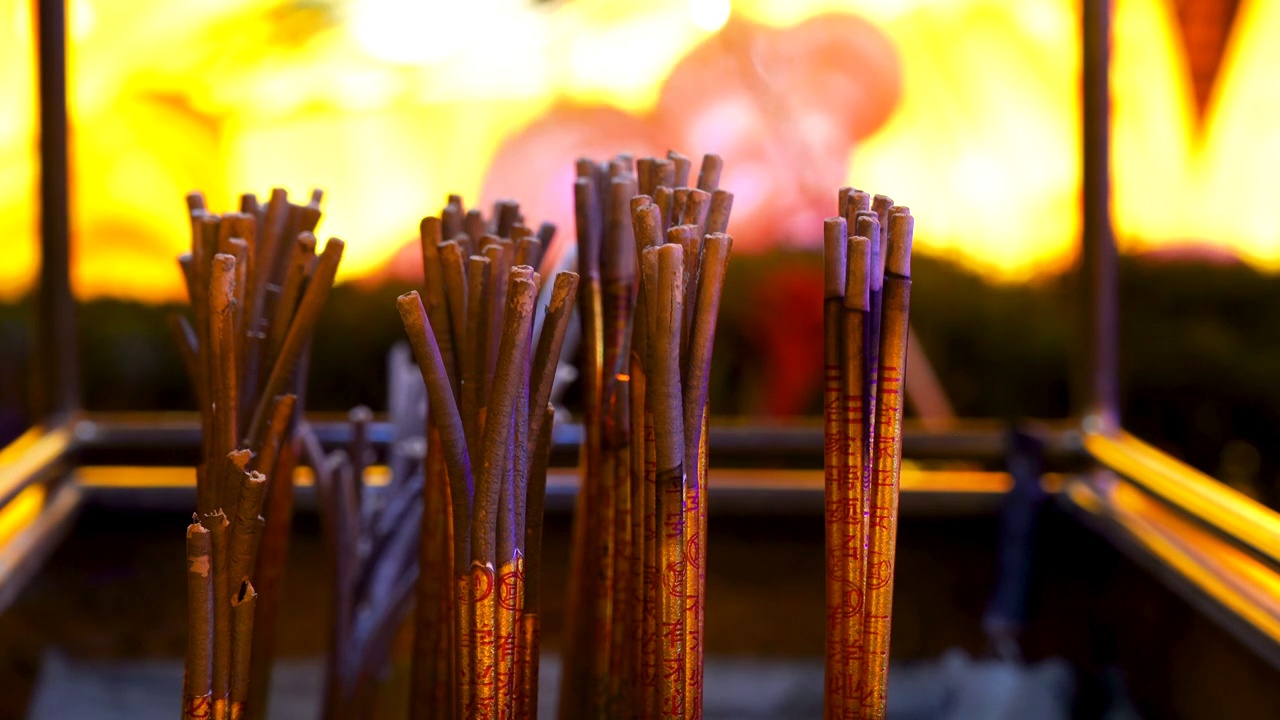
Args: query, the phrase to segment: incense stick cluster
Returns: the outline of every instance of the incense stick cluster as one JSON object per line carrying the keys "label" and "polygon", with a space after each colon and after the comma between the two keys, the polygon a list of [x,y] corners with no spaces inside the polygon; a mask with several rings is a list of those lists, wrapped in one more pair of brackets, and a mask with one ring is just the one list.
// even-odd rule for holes
{"label": "incense stick cluster", "polygon": [[[391,402],[391,425],[397,436],[389,447],[388,468],[392,471],[379,500],[365,496],[364,474],[374,455],[369,435],[372,412],[362,405],[349,412],[352,439],[347,447],[326,454],[311,425],[301,421],[298,430],[305,460],[314,469],[318,503],[332,586],[331,632],[326,665],[323,716],[330,720],[371,717],[376,714],[376,675],[385,663],[397,630],[409,610],[417,580],[417,550],[421,512],[421,452],[405,453],[406,445],[398,432],[401,427],[417,425],[416,436],[422,439],[422,417],[400,416],[407,403]],[[401,400],[423,400],[424,392],[415,367],[411,383],[404,383],[393,367],[389,381],[391,393],[402,393]]]}
{"label": "incense stick cluster", "polygon": [[280,580],[285,558],[292,505],[292,474],[296,456],[291,440],[292,417],[297,409],[312,331],[333,282],[344,243],[332,238],[318,257],[313,231],[320,217],[318,190],[305,206],[290,203],[284,190],[276,189],[265,207],[251,194],[242,195],[239,213],[211,214],[199,192],[187,196],[192,228],[191,252],[179,258],[192,308],[191,317],[173,316],[173,326],[201,414],[202,456],[197,471],[197,512],[187,532],[189,628],[183,710],[185,718],[263,717]]}
{"label": "incense stick cluster", "polygon": [[575,514],[567,620],[567,641],[559,717],[701,718],[705,571],[707,386],[719,303],[732,240],[726,233],[733,195],[718,188],[722,162],[718,155],[705,155],[695,187],[689,187],[691,160],[673,151],[665,158],[616,157],[606,163],[579,159],[575,189],[578,259],[584,287],[580,295],[585,442],[583,483]]}
{"label": "incense stick cluster", "polygon": [[476,719],[536,716],[542,519],[553,415],[548,399],[578,287],[576,273],[562,272],[555,276],[540,332],[535,333],[535,308],[542,282],[537,268],[555,228],[545,223],[536,233],[524,225],[517,202],[499,201],[488,219],[475,209],[464,213],[461,199],[453,195],[439,218],[425,217],[420,226],[424,260],[426,302],[414,291],[398,298],[398,307],[427,390],[429,410],[410,713],[415,720],[448,717]]}
{"label": "incense stick cluster", "polygon": [[897,205],[889,198],[843,187],[838,195],[838,215],[824,222],[824,433],[827,644],[826,651],[824,717],[843,720],[881,719],[885,717],[902,439],[903,394],[910,299],[910,261],[914,221],[907,207]]}

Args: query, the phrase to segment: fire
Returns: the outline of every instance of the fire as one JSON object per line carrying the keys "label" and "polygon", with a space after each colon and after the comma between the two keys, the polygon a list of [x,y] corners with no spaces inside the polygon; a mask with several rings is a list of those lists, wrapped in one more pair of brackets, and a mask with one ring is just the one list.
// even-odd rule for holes
{"label": "fire", "polygon": [[[1065,269],[1073,257],[1078,225],[1078,27],[1074,2],[1053,0],[661,0],[642,4],[585,0],[541,6],[527,0],[403,3],[381,0],[281,5],[253,0],[197,4],[144,0],[124,4],[80,0],[70,3],[73,147],[74,285],[79,297],[120,296],[155,302],[180,297],[181,283],[173,258],[187,244],[183,193],[204,188],[214,209],[228,208],[242,189],[265,192],[275,184],[303,194],[314,184],[327,190],[322,232],[350,240],[344,278],[374,274],[411,238],[419,216],[440,206],[448,191],[479,199],[489,163],[505,141],[558,103],[607,105],[633,115],[653,111],[666,78],[686,54],[730,22],[786,28],[823,13],[848,13],[871,21],[895,47],[903,81],[890,119],[848,151],[848,182],[913,200],[920,252],[949,255],[996,278],[1015,281]],[[1266,39],[1280,33],[1280,6],[1245,1],[1201,130],[1170,3],[1159,0],[1117,0],[1114,72],[1115,218],[1123,249],[1144,250],[1191,242],[1225,248],[1264,270],[1280,269],[1280,217],[1269,203],[1280,172],[1280,138],[1267,123],[1280,109],[1280,88],[1267,76],[1280,50]],[[0,0],[0,65],[0,231],[6,239],[0,270],[0,297],[12,298],[29,290],[36,268],[34,53],[29,1]]]}

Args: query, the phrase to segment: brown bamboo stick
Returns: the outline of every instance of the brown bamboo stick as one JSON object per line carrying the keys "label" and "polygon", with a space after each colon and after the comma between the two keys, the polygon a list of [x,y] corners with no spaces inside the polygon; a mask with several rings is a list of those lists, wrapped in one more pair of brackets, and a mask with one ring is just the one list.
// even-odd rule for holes
{"label": "brown bamboo stick", "polygon": [[610,409],[614,451],[613,476],[605,479],[613,483],[612,493],[614,505],[612,516],[611,542],[613,547],[610,574],[613,580],[611,591],[612,617],[608,679],[609,705],[615,716],[630,716],[634,711],[630,682],[632,620],[631,615],[633,593],[631,589],[633,555],[632,530],[632,489],[630,385],[631,380],[627,371],[616,375]]}
{"label": "brown bamboo stick", "polygon": [[471,516],[473,503],[472,472],[467,451],[467,444],[463,426],[435,337],[417,291],[412,291],[397,298],[397,305],[427,389],[430,406],[430,415],[434,416],[441,435],[441,449],[446,461],[453,509],[455,546],[455,568],[466,567],[470,561]]}
{"label": "brown bamboo stick", "polygon": [[[439,246],[448,318],[447,335],[451,340],[454,356],[452,365],[446,364],[446,372],[450,367],[454,368],[454,374],[449,375],[455,399],[460,399],[462,364],[462,359],[469,341],[468,333],[474,331],[467,324],[467,260],[466,249],[456,241],[446,241]],[[496,268],[490,270],[492,277],[498,277]],[[436,331],[438,337],[441,331]]]}
{"label": "brown bamboo stick", "polygon": [[491,274],[494,268],[490,258],[482,256],[472,256],[468,259],[466,284],[468,295],[466,305],[467,319],[461,367],[462,380],[460,409],[468,442],[470,462],[473,468],[479,467],[481,447],[478,439],[482,437],[489,392],[487,368],[490,364],[490,347],[491,335],[487,330],[491,313],[490,302],[493,298]]}
{"label": "brown bamboo stick", "polygon": [[581,717],[588,709],[588,685],[584,680],[595,675],[590,659],[593,655],[595,606],[590,600],[596,596],[595,577],[586,570],[595,566],[595,500],[600,482],[601,456],[600,418],[602,385],[603,321],[602,293],[600,280],[601,224],[593,162],[580,158],[574,192],[580,282],[578,296],[582,333],[580,345],[583,389],[583,413],[586,438],[583,456],[583,480],[574,511],[566,621],[566,653],[558,716],[563,720]]}
{"label": "brown bamboo stick", "polygon": [[310,233],[300,233],[292,243],[292,251],[284,270],[283,283],[276,297],[272,317],[268,325],[265,350],[265,362],[261,368],[262,373],[269,372],[280,352],[306,283],[311,265],[315,257],[316,238]]}
{"label": "brown bamboo stick", "polygon": [[231,601],[232,640],[231,659],[230,720],[242,720],[246,715],[246,703],[248,698],[254,619],[256,607],[257,595],[247,577],[241,580],[238,590]]}
{"label": "brown bamboo stick", "polygon": [[[265,504],[266,520],[253,580],[259,595],[255,612],[252,658],[250,669],[249,692],[246,713],[251,720],[262,720],[267,716],[269,687],[275,643],[275,624],[283,588],[284,569],[287,561],[293,506],[293,477],[297,454],[291,434],[285,430],[273,463],[260,463],[259,468],[265,468],[269,479]],[[274,406],[286,417],[291,416],[283,409],[293,407],[293,396],[289,395]],[[265,447],[261,459],[267,459]]]}
{"label": "brown bamboo stick", "polygon": [[724,190],[718,189],[711,194],[710,206],[706,222],[706,233],[727,233],[733,202],[733,194]]}
{"label": "brown bamboo stick", "polygon": [[[656,440],[654,405],[655,382],[650,372],[645,371],[645,386],[643,426],[644,465],[642,519],[644,541],[643,552],[643,632],[640,650],[640,698],[641,716],[645,718],[658,718],[660,697],[658,691],[659,677],[661,673],[659,648],[661,625],[659,619],[659,605],[662,579],[658,545],[659,531]],[[656,245],[643,250],[641,255],[642,275],[641,293],[646,302],[642,325],[646,338],[644,345],[646,355],[639,365],[653,369],[652,346],[658,343],[654,322],[656,316],[650,296],[658,292],[658,258]]]}
{"label": "brown bamboo stick", "polygon": [[[631,414],[630,427],[632,433],[630,458],[631,486],[630,520],[631,524],[630,536],[632,545],[629,618],[631,627],[627,642],[631,652],[628,668],[630,711],[638,715],[644,708],[644,692],[643,675],[646,645],[645,630],[645,596],[646,541],[645,528],[646,466],[645,375],[641,360],[641,352],[634,341],[630,361],[629,405]],[[643,305],[638,305],[634,331],[638,336],[645,323]]]}
{"label": "brown bamboo stick", "polygon": [[515,372],[516,395],[505,440],[500,446],[504,457],[499,473],[499,505],[497,519],[496,605],[494,679],[495,716],[503,720],[510,718],[514,693],[515,655],[519,611],[522,605],[523,516],[527,490],[528,430],[528,385],[533,307],[537,297],[537,285],[532,268],[525,266],[514,266],[510,272],[510,282],[529,282],[528,322],[524,324],[522,333],[512,338],[513,354],[518,362]]}
{"label": "brown bamboo stick", "polygon": [[482,214],[478,209],[472,208],[466,212],[463,222],[463,231],[470,239],[472,243],[478,243],[487,230]]}
{"label": "brown bamboo stick", "polygon": [[828,218],[824,224],[824,296],[823,315],[824,337],[824,482],[827,501],[825,514],[827,638],[825,674],[828,685],[825,693],[824,718],[835,719],[844,711],[843,697],[835,695],[833,683],[846,674],[846,655],[839,643],[841,624],[837,613],[840,606],[839,553],[845,539],[842,534],[844,526],[839,520],[839,499],[845,474],[843,449],[849,440],[844,436],[841,362],[845,339],[842,335],[842,316],[847,270],[847,224],[844,218]]}
{"label": "brown bamboo stick", "polygon": [[659,643],[658,713],[660,718],[683,718],[685,709],[685,641],[684,630],[686,557],[683,505],[685,491],[684,452],[685,439],[683,422],[680,359],[680,330],[684,299],[684,249],[679,245],[669,243],[653,250],[658,260],[656,291],[649,296],[649,308],[653,314],[653,335],[649,344],[653,370],[648,379],[655,389],[651,395],[654,416],[659,526],[657,549],[662,586],[658,601]]}
{"label": "brown bamboo stick", "polygon": [[[499,618],[496,581],[501,577],[497,572],[514,572],[513,558],[498,558],[499,504],[502,484],[505,479],[514,418],[516,412],[524,362],[520,355],[520,339],[528,334],[536,291],[531,280],[512,279],[501,341],[498,350],[498,362],[483,440],[483,461],[477,476],[471,531],[471,571],[474,591],[471,601],[472,629],[475,644],[471,674],[473,702],[469,717],[492,718],[497,716],[496,671],[497,654],[495,645],[496,623]],[[503,537],[509,547],[515,543]]]}
{"label": "brown bamboo stick", "polygon": [[214,594],[212,564],[212,541],[210,532],[193,515],[193,523],[188,527],[186,535],[188,604],[188,633],[184,680],[183,718],[208,720],[212,713],[213,669],[213,606]]}
{"label": "brown bamboo stick", "polygon": [[228,702],[229,698],[231,633],[230,622],[230,588],[228,558],[228,523],[221,509],[200,517],[201,524],[209,531],[212,549],[213,584],[213,714],[214,720],[225,720],[229,715]]}
{"label": "brown bamboo stick", "polygon": [[868,717],[879,720],[885,716],[895,557],[900,469],[902,444],[901,427],[904,402],[902,388],[905,369],[910,293],[910,261],[914,219],[908,213],[890,215],[885,271],[876,423],[879,429],[875,457],[870,513],[867,595],[868,610],[864,641],[868,660],[864,684],[871,701]]}
{"label": "brown bamboo stick", "polygon": [[414,641],[411,664],[410,720],[427,720],[459,716],[456,667],[454,661],[457,623],[455,613],[455,577],[450,492],[439,431],[429,415],[424,472],[422,522],[419,535],[419,569],[415,593]]}
{"label": "brown bamboo stick", "polygon": [[[254,565],[257,558],[262,522],[260,514],[267,484],[266,476],[258,472],[245,473],[241,471],[238,478],[241,486],[234,512],[234,520],[231,524],[229,546],[229,576],[234,584],[240,578],[252,577]],[[249,452],[243,451],[246,456]]]}
{"label": "brown bamboo stick", "polygon": [[333,283],[345,244],[337,238],[331,238],[327,243],[292,321],[278,357],[264,387],[247,434],[249,447],[259,446],[265,428],[266,414],[275,396],[284,392],[296,369],[304,347],[308,343],[316,322]]}
{"label": "brown bamboo stick", "polygon": [[673,150],[667,152],[667,159],[672,162],[674,173],[673,182],[669,187],[676,188],[687,188],[692,165],[692,161],[687,157]]}
{"label": "brown bamboo stick", "polygon": [[678,223],[674,222],[674,190],[666,186],[659,186],[655,191],[653,197],[653,203],[659,210],[662,221],[662,231],[664,235],[673,225]]}
{"label": "brown bamboo stick", "polygon": [[235,257],[224,254],[218,254],[213,257],[209,290],[210,352],[209,362],[211,368],[214,435],[213,455],[208,459],[213,508],[221,508],[228,498],[226,473],[221,460],[238,445],[237,416],[238,397],[234,324]]}
{"label": "brown bamboo stick", "polygon": [[707,193],[713,193],[718,188],[723,165],[723,160],[718,154],[708,153],[703,158],[698,177],[697,188]]}
{"label": "brown bamboo stick", "polygon": [[541,438],[541,424],[545,417],[543,413],[533,409],[545,407],[550,399],[555,375],[568,325],[576,299],[579,276],[572,272],[560,272],[555,278],[550,301],[546,309],[544,323],[533,356],[530,374],[530,438]]}
{"label": "brown bamboo stick", "polygon": [[668,230],[665,242],[682,246],[682,256],[690,260],[683,264],[681,286],[685,294],[682,304],[681,328],[679,349],[681,358],[686,357],[689,343],[690,331],[692,325],[694,304],[693,296],[697,283],[697,259],[699,255],[702,238],[699,227],[695,225],[678,225]]}
{"label": "brown bamboo stick", "polygon": [[450,494],[453,536],[455,665],[457,676],[455,710],[456,716],[465,717],[474,705],[473,657],[476,650],[472,635],[471,608],[475,585],[470,569],[474,488],[464,429],[435,337],[418,294],[411,292],[398,297],[397,304],[428,392],[430,417],[440,436],[440,452],[444,455]]}
{"label": "brown bamboo stick", "polygon": [[829,652],[835,653],[839,674],[829,678],[827,685],[828,706],[839,719],[860,713],[863,694],[860,684],[863,659],[862,632],[865,622],[863,591],[866,566],[865,467],[867,429],[863,411],[866,327],[866,315],[869,310],[870,248],[867,238],[853,237],[848,240],[847,261],[848,270],[845,288],[842,333],[844,340],[841,357],[843,424],[842,467],[844,474],[834,496],[827,499],[828,514],[833,517],[839,541],[828,558],[828,581],[836,587],[835,604],[828,612]]}
{"label": "brown bamboo stick", "polygon": [[460,232],[447,233],[442,220],[432,217],[424,217],[420,223],[420,237],[423,256],[425,305],[441,351],[447,374],[451,379],[460,377],[457,362],[458,352],[451,331],[449,308],[446,298],[446,285],[440,247],[444,237],[453,238]]}
{"label": "brown bamboo stick", "polygon": [[530,428],[538,428],[531,462],[526,509],[528,514],[526,529],[524,592],[518,647],[515,716],[518,720],[531,720],[537,716],[540,660],[540,623],[542,572],[542,551],[546,482],[552,438],[552,428],[555,412],[554,406],[548,403],[536,415],[542,418],[535,424],[531,422]]}
{"label": "brown bamboo stick", "polygon": [[706,236],[701,253],[689,350],[686,357],[682,396],[683,422],[686,434],[684,464],[686,470],[685,517],[687,563],[685,632],[686,636],[686,715],[699,718],[702,712],[703,630],[705,622],[705,565],[707,500],[705,468],[705,436],[708,413],[707,406],[712,354],[720,300],[733,238],[721,233]]}

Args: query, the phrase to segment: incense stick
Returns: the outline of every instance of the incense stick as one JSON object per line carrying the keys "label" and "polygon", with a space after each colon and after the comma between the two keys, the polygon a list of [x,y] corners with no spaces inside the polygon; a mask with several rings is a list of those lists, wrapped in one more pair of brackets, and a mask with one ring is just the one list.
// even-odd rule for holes
{"label": "incense stick", "polygon": [[872,699],[871,719],[880,720],[885,714],[891,610],[897,525],[898,493],[902,444],[901,429],[903,406],[902,383],[905,367],[910,291],[910,258],[914,219],[908,214],[901,213],[890,216],[885,272],[876,419],[878,432],[873,473],[868,549],[867,616],[864,641],[868,660],[863,691]]}
{"label": "incense stick", "polygon": [[847,224],[843,217],[829,218],[824,222],[824,293],[823,316],[824,338],[824,390],[823,394],[824,420],[824,482],[827,501],[825,514],[827,637],[825,676],[828,680],[823,716],[834,719],[844,712],[843,698],[836,694],[833,684],[846,675],[847,656],[840,642],[841,624],[838,613],[840,601],[839,569],[841,565],[837,559],[845,540],[842,533],[844,526],[839,520],[840,485],[844,480],[844,448],[848,441],[844,433],[842,395],[841,360],[847,338],[842,337],[842,313],[844,301],[847,255]]}
{"label": "incense stick", "polygon": [[657,255],[658,263],[655,292],[649,296],[649,308],[654,314],[654,335],[649,345],[655,371],[648,378],[654,389],[652,394],[657,464],[657,497],[660,526],[657,551],[663,580],[658,602],[658,612],[660,624],[658,698],[660,717],[683,718],[685,706],[685,646],[684,627],[686,558],[683,508],[685,488],[684,466],[684,432],[680,375],[680,330],[684,299],[684,250],[680,245],[668,244],[649,251]]}
{"label": "incense stick", "polygon": [[232,601],[231,618],[232,626],[230,709],[230,719],[241,720],[244,716],[246,703],[248,698],[254,617],[258,596],[248,579],[244,577]]}
{"label": "incense stick", "polygon": [[685,361],[682,402],[684,430],[686,434],[684,464],[686,474],[685,519],[687,561],[685,630],[686,644],[686,708],[699,715],[702,707],[702,689],[705,568],[707,502],[704,486],[707,478],[706,437],[708,391],[713,347],[720,300],[733,238],[723,233],[706,235],[697,276],[696,302],[689,348]]}
{"label": "incense stick", "polygon": [[213,641],[214,629],[213,610],[214,588],[212,568],[212,541],[210,532],[193,515],[193,522],[187,529],[188,638],[185,667],[185,682],[183,713],[184,718],[211,718],[213,683]]}

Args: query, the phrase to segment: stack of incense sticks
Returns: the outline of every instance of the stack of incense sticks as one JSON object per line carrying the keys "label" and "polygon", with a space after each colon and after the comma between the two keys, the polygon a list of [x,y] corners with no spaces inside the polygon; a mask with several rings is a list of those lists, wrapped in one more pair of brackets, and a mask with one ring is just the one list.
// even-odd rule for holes
{"label": "stack of incense sticks", "polygon": [[585,439],[582,488],[576,505],[568,602],[565,662],[559,710],[562,720],[581,718],[701,718],[705,571],[707,386],[719,302],[732,241],[726,233],[733,195],[718,188],[722,162],[718,155],[706,154],[695,187],[689,187],[691,160],[673,151],[665,158],[617,157],[606,163],[578,160],[575,199],[579,267],[584,281],[579,298]]}
{"label": "stack of incense sticks", "polygon": [[292,475],[296,456],[291,427],[300,400],[311,335],[333,281],[343,250],[343,242],[332,238],[318,257],[313,232],[320,216],[318,190],[305,206],[290,203],[284,190],[276,189],[265,207],[251,194],[243,195],[239,213],[210,214],[200,193],[191,193],[187,199],[192,228],[192,250],[179,258],[191,305],[191,318],[175,315],[172,324],[200,409],[203,438],[201,463],[197,468],[197,513],[187,533],[189,608],[189,633],[183,708],[184,718],[264,718],[274,627],[292,509]]}
{"label": "stack of incense sticks", "polygon": [[476,210],[464,212],[461,199],[453,195],[439,218],[426,217],[420,225],[424,259],[426,304],[416,291],[399,297],[398,307],[425,384],[429,408],[410,712],[413,719],[536,717],[542,521],[553,412],[548,403],[564,337],[577,293],[578,275],[566,272],[556,275],[541,332],[533,338],[535,304],[542,278],[534,269],[555,232],[546,223],[536,233],[524,225],[516,202],[498,201],[488,221]]}
{"label": "stack of incense sticks", "polygon": [[[298,432],[307,464],[314,468],[319,508],[332,582],[331,634],[326,666],[324,717],[333,720],[376,716],[375,676],[385,663],[398,628],[410,607],[417,578],[417,552],[421,507],[421,465],[403,456],[403,443],[392,443],[388,465],[392,474],[382,493],[382,502],[375,504],[365,497],[363,475],[373,454],[368,431],[373,414],[363,406],[350,412],[352,439],[347,449],[325,454],[313,430],[305,423],[300,423]],[[403,403],[392,403],[392,428],[415,425],[413,417],[400,417],[397,413],[407,409]],[[419,396],[423,390],[414,370],[418,391]],[[416,422],[420,438],[422,422]]]}
{"label": "stack of incense sticks", "polygon": [[883,719],[885,715],[902,437],[903,393],[907,347],[913,219],[907,207],[895,205],[890,198],[842,187],[838,199],[839,215],[824,221],[824,434],[827,643],[826,648],[824,716],[844,720]]}

